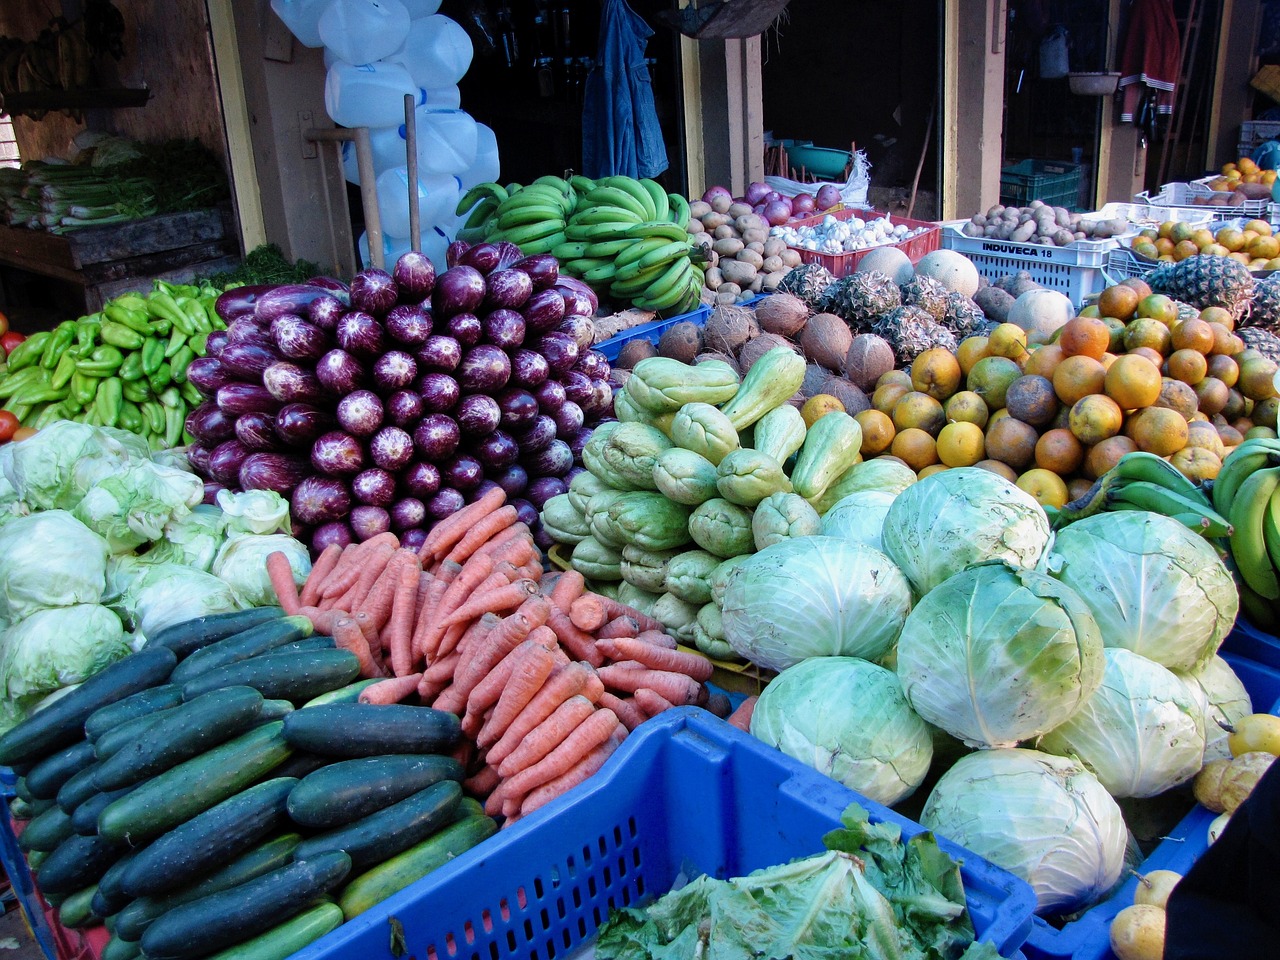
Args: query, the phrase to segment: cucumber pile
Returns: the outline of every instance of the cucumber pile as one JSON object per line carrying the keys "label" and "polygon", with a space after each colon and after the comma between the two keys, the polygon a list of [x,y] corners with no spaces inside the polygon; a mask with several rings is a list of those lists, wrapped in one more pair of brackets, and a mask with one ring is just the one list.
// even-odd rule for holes
{"label": "cucumber pile", "polygon": [[449,754],[460,736],[459,718],[427,707],[362,705],[356,657],[326,637],[312,636],[310,622],[270,606],[179,623],[0,737],[0,761],[20,773],[10,813],[27,823],[18,839],[41,891],[68,928],[104,924],[111,932],[103,960],[231,960],[281,960],[492,835],[498,827],[475,800],[462,795],[463,766]]}

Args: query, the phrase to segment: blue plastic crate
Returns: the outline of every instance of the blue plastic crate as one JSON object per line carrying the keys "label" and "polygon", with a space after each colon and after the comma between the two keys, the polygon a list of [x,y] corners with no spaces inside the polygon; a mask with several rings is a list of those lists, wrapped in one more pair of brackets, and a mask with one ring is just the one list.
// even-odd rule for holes
{"label": "blue plastic crate", "polygon": [[1267,633],[1247,622],[1240,616],[1233,629],[1224,642],[1223,650],[1249,659],[1273,668],[1280,669],[1280,638]]}
{"label": "blue plastic crate", "polygon": [[[54,937],[46,919],[40,900],[35,890],[32,876],[22,852],[18,846],[12,823],[6,809],[0,815],[0,861],[35,941],[49,960],[59,960]],[[9,768],[0,768],[5,771],[12,772]]]}
{"label": "blue plastic crate", "polygon": [[[670,890],[680,873],[729,877],[822,851],[822,834],[839,825],[839,814],[854,800],[869,810],[872,820],[896,822],[909,837],[923,828],[771,748],[702,710],[678,707],[640,726],[599,773],[581,786],[300,951],[292,960],[376,960],[389,956],[390,917],[400,921],[406,954],[424,960],[557,960],[590,940],[611,910],[647,902]],[[969,908],[979,938],[995,944],[1003,956],[1014,957],[1028,934],[1035,902],[1030,885],[947,841],[940,846],[961,861]]]}
{"label": "blue plastic crate", "polygon": [[691,321],[700,326],[704,326],[712,311],[712,307],[703,306],[691,312],[644,324],[631,328],[592,347],[600,352],[611,362],[617,359],[624,345],[634,340],[646,340],[656,345],[665,331],[680,322]]}
{"label": "blue plastic crate", "polygon": [[[1136,877],[1130,877],[1111,897],[1090,909],[1078,919],[1058,929],[1037,916],[1023,951],[1029,960],[1117,960],[1110,948],[1109,930],[1111,922],[1119,911],[1132,904],[1138,881]],[[1142,863],[1140,870],[1168,869],[1185,874],[1208,846],[1207,831],[1216,814],[1197,804],[1160,843]],[[1254,710],[1280,715],[1280,670],[1228,652],[1224,656],[1249,691]]]}

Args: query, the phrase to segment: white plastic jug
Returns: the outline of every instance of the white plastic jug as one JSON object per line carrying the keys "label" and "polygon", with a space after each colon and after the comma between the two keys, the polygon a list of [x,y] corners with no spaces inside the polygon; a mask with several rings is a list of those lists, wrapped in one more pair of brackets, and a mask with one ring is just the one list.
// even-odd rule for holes
{"label": "white plastic jug", "polygon": [[[399,127],[371,128],[369,132],[373,166],[376,176],[395,166],[405,166],[407,161],[406,142],[403,134],[404,128],[402,123]],[[345,179],[358,186],[360,182],[356,144],[352,141],[344,141],[341,153]]]}
{"label": "white plastic jug", "polygon": [[393,127],[404,122],[404,95],[412,95],[419,104],[424,100],[424,95],[401,65],[385,62],[368,63],[358,66],[346,61],[338,61],[330,68],[326,76],[325,91],[325,108],[333,122],[343,126]]}
{"label": "white plastic jug", "polygon": [[398,50],[404,42],[410,26],[410,16],[402,0],[332,0],[321,16],[318,25],[321,41],[343,60],[352,64],[368,64],[384,58]]}
{"label": "white plastic jug", "polygon": [[460,88],[455,84],[447,86],[426,89],[424,106],[430,109],[459,109],[461,103]]}
{"label": "white plastic jug", "polygon": [[497,182],[500,175],[500,166],[497,140],[493,130],[485,124],[477,123],[477,149],[476,158],[467,170],[459,175],[463,192],[480,183]]}
{"label": "white plastic jug", "polygon": [[305,46],[315,48],[323,46],[319,30],[319,21],[330,0],[271,0],[271,8],[300,42]]}
{"label": "white plastic jug", "polygon": [[460,176],[474,164],[477,155],[478,137],[477,123],[463,110],[434,110],[424,107],[414,111],[417,122],[417,151],[420,175],[439,173]]}
{"label": "white plastic jug", "polygon": [[409,26],[403,47],[387,57],[405,65],[417,85],[430,89],[455,85],[465,74],[471,63],[474,52],[472,41],[464,29],[449,17],[437,14],[413,20]]}
{"label": "white plastic jug", "polygon": [[[409,237],[410,231],[409,180],[406,166],[391,167],[377,177],[378,205],[383,231],[393,237]],[[417,197],[421,229],[425,229],[453,211],[459,196],[459,181],[455,176],[435,174],[417,178]]]}
{"label": "white plastic jug", "polygon": [[[452,233],[435,226],[423,226],[421,252],[425,254],[439,272],[443,272],[445,263],[445,252],[452,241]],[[385,269],[390,272],[399,258],[412,248],[408,238],[394,238],[383,233],[383,250]],[[367,232],[362,232],[357,241],[357,245],[362,265],[371,265],[370,251]]]}

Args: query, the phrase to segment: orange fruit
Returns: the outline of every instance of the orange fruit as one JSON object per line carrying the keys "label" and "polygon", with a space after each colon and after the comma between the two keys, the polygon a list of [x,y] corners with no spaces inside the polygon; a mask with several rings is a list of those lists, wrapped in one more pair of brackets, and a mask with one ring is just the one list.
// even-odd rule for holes
{"label": "orange fruit", "polygon": [[1216,236],[1216,241],[1230,252],[1240,251],[1244,245],[1244,239],[1242,231],[1236,228],[1224,227],[1219,230]]}
{"label": "orange fruit", "polygon": [[[1248,231],[1253,231],[1263,236],[1271,236],[1274,232],[1272,227],[1269,221],[1262,219],[1252,219],[1245,223],[1242,229]],[[1257,171],[1256,165],[1254,165],[1252,170]],[[1253,164],[1252,159],[1248,163]]]}
{"label": "orange fruit", "polygon": [[1200,318],[1193,318],[1176,323],[1171,329],[1171,343],[1174,350],[1188,349],[1195,350],[1203,354],[1208,354],[1213,348],[1215,341],[1215,334],[1211,324]]}
{"label": "orange fruit", "polygon": [[894,456],[898,457],[908,466],[917,472],[930,465],[939,462],[934,438],[922,429],[912,427],[898,432],[893,439],[890,449]]}
{"label": "orange fruit", "polygon": [[1138,446],[1139,450],[1165,457],[1172,455],[1186,446],[1188,435],[1188,422],[1175,411],[1160,407],[1151,407],[1141,411],[1131,420],[1132,430],[1132,438]]}
{"label": "orange fruit", "polygon": [[1226,327],[1229,331],[1234,330],[1235,322],[1234,316],[1230,311],[1223,307],[1217,306],[1210,306],[1200,311],[1200,319],[1209,323],[1219,323]]}
{"label": "orange fruit", "polygon": [[1084,447],[1069,429],[1054,428],[1048,431],[1038,439],[1035,449],[1035,463],[1040,467],[1064,476],[1071,475],[1081,468],[1084,458]]}
{"label": "orange fruit", "polygon": [[1226,450],[1230,451],[1230,449],[1242,443],[1244,439],[1243,432],[1228,424],[1215,426]]}
{"label": "orange fruit", "polygon": [[1162,380],[1159,367],[1144,357],[1128,354],[1118,358],[1105,373],[1104,391],[1124,410],[1141,408],[1151,405],[1159,397]]}
{"label": "orange fruit", "polygon": [[1140,299],[1152,295],[1152,288],[1141,277],[1134,277],[1122,280],[1119,285],[1131,287],[1138,293]]}
{"label": "orange fruit", "polygon": [[899,399],[912,391],[909,385],[905,386],[900,383],[889,383],[882,386],[878,386],[873,393],[871,399],[872,408],[890,415]]}
{"label": "orange fruit", "polygon": [[1085,445],[1093,445],[1120,433],[1123,425],[1123,411],[1113,399],[1108,396],[1099,394],[1083,397],[1072,406],[1069,420],[1071,432]]}
{"label": "orange fruit", "polygon": [[1011,416],[1035,426],[1042,426],[1050,422],[1058,412],[1059,404],[1052,381],[1042,376],[1034,375],[1025,375],[1012,382],[1006,393],[1006,406]]}
{"label": "orange fruit", "polygon": [[948,421],[967,422],[983,427],[987,425],[990,413],[985,403],[977,393],[968,390],[955,393],[944,403],[944,412]]}
{"label": "orange fruit", "polygon": [[1124,347],[1129,351],[1142,347],[1150,348],[1163,355],[1169,351],[1172,337],[1169,327],[1160,321],[1149,318],[1140,318],[1128,323],[1124,337]]}
{"label": "orange fruit", "polygon": [[1244,250],[1254,259],[1268,260],[1280,255],[1280,241],[1270,235],[1256,237]]}
{"label": "orange fruit", "polygon": [[924,351],[918,355],[912,363],[910,372],[914,389],[930,396],[939,401],[945,400],[957,391],[963,376],[962,370],[956,355],[946,348],[936,347]]}
{"label": "orange fruit", "polygon": [[1244,432],[1244,438],[1247,440],[1258,438],[1277,439],[1277,431],[1273,428],[1260,425],[1256,425]]}
{"label": "orange fruit", "polygon": [[1042,506],[1060,508],[1068,502],[1068,490],[1066,482],[1057,474],[1044,468],[1033,468],[1022,474],[1016,482],[1017,486],[1038,501]]}
{"label": "orange fruit", "polygon": [[1100,361],[1090,357],[1076,356],[1066,358],[1056,367],[1052,380],[1055,392],[1061,402],[1069,405],[1088,395],[1099,393],[1103,390],[1106,374],[1106,370]]}
{"label": "orange fruit", "polygon": [[1027,333],[1022,327],[1012,323],[1001,323],[988,334],[988,352],[990,356],[1015,359],[1027,351]]}
{"label": "orange fruit", "polygon": [[894,384],[902,385],[909,389],[912,389],[912,383],[910,375],[907,371],[900,369],[893,369],[886,372],[880,376],[876,382],[875,387],[878,388],[885,385]]}
{"label": "orange fruit", "polygon": [[1006,407],[1002,407],[997,410],[991,412],[988,419],[986,426],[988,428],[995,423],[1004,418],[1010,416],[1009,412]]}
{"label": "orange fruit", "polygon": [[1198,447],[1187,446],[1173,454],[1169,459],[1172,464],[1189,479],[1197,483],[1216,478],[1222,467],[1222,458],[1211,451]]}
{"label": "orange fruit", "polygon": [[1180,261],[1199,254],[1202,249],[1191,239],[1186,239],[1176,243],[1173,252],[1173,257],[1175,261]]}
{"label": "orange fruit", "polygon": [[1220,380],[1229,387],[1234,387],[1238,380],[1239,374],[1239,367],[1233,358],[1224,354],[1213,354],[1207,358],[1206,374]]}
{"label": "orange fruit", "polygon": [[1152,294],[1145,297],[1140,301],[1137,311],[1138,318],[1149,318],[1154,319],[1169,326],[1176,320],[1178,314],[1176,301],[1167,295],[1159,294]]}
{"label": "orange fruit", "polygon": [[1019,474],[1006,464],[997,460],[989,459],[985,459],[974,465],[978,468],[983,469],[1001,476],[1011,483],[1016,483]]}
{"label": "orange fruit", "polygon": [[952,467],[963,467],[972,466],[985,457],[985,440],[982,428],[973,423],[957,421],[947,424],[940,432],[937,439],[936,448],[938,457],[943,464]]}
{"label": "orange fruit", "polygon": [[1221,460],[1225,455],[1225,449],[1217,428],[1210,421],[1197,421],[1188,422],[1186,448],[1202,448],[1214,454]]}
{"label": "orange fruit", "polygon": [[1024,373],[1037,375],[1052,379],[1053,372],[1065,356],[1063,349],[1058,343],[1052,343],[1043,345],[1031,351],[1029,359],[1022,367]]}
{"label": "orange fruit", "polygon": [[1117,284],[1106,288],[1099,294],[1097,305],[1101,315],[1113,317],[1126,321],[1132,317],[1136,311],[1141,298],[1136,290],[1131,286],[1123,284]]}
{"label": "orange fruit", "polygon": [[984,336],[971,336],[962,340],[958,346],[956,354],[957,360],[963,373],[967,376],[977,361],[988,355],[988,338]]}
{"label": "orange fruit", "polygon": [[880,410],[868,409],[855,414],[854,419],[858,422],[862,432],[862,440],[861,453],[864,458],[870,458],[887,450],[896,432],[891,418]]}
{"label": "orange fruit", "polygon": [[930,476],[950,469],[946,464],[940,463],[934,463],[917,472],[917,479],[920,480],[926,479]]}
{"label": "orange fruit", "polygon": [[988,408],[993,411],[1003,407],[1008,386],[1023,373],[1013,360],[999,356],[989,356],[979,360],[970,371],[966,379],[966,388],[982,397]]}
{"label": "orange fruit", "polygon": [[1208,371],[1208,365],[1205,355],[1199,351],[1188,349],[1180,349],[1173,352],[1166,361],[1168,376],[1188,384],[1195,384],[1205,377]]}
{"label": "orange fruit", "polygon": [[[1067,356],[1080,355],[1100,359],[1110,346],[1110,331],[1108,326],[1102,319],[1078,316],[1068,321],[1061,329],[1057,342]],[[1108,289],[1129,289],[1116,287]]]}
{"label": "orange fruit", "polygon": [[1019,471],[1026,469],[1034,461],[1035,447],[1038,437],[1034,427],[1011,416],[1007,416],[988,426],[986,434],[986,451],[989,457],[1000,461]]}
{"label": "orange fruit", "polygon": [[1222,411],[1230,399],[1229,390],[1223,382],[1211,377],[1206,377],[1193,386],[1197,398],[1199,411],[1211,416]]}
{"label": "orange fruit", "polygon": [[1181,381],[1166,377],[1162,379],[1160,394],[1153,405],[1172,409],[1176,411],[1186,419],[1190,419],[1198,410],[1198,398],[1193,388],[1189,385]]}
{"label": "orange fruit", "polygon": [[1069,480],[1067,484],[1068,490],[1069,502],[1078,500],[1088,495],[1092,492],[1093,483],[1086,478],[1080,477]]}
{"label": "orange fruit", "polygon": [[1255,425],[1272,429],[1277,423],[1277,417],[1280,412],[1280,399],[1275,396],[1256,402],[1250,414],[1250,418]]}
{"label": "orange fruit", "polygon": [[1108,327],[1110,338],[1108,352],[1116,354],[1123,352],[1124,348],[1123,340],[1127,324],[1122,320],[1112,317],[1105,317],[1101,318]]}
{"label": "orange fruit", "polygon": [[1172,228],[1169,233],[1169,238],[1175,242],[1175,243],[1190,239],[1193,235],[1196,228],[1190,224],[1184,221],[1175,221]]}
{"label": "orange fruit", "polygon": [[894,406],[892,416],[896,430],[900,431],[910,428],[920,428],[935,438],[946,421],[941,403],[936,399],[922,392],[912,391],[903,395]]}
{"label": "orange fruit", "polygon": [[1239,391],[1233,388],[1228,388],[1227,395],[1228,399],[1220,414],[1226,421],[1231,422],[1244,416],[1247,402],[1249,403]]}
{"label": "orange fruit", "polygon": [[1104,440],[1090,448],[1086,454],[1084,465],[1084,474],[1091,479],[1097,479],[1113,467],[1125,454],[1137,451],[1137,445],[1130,438],[1120,435]]}
{"label": "orange fruit", "polygon": [[1277,395],[1274,379],[1277,370],[1276,363],[1263,357],[1246,361],[1240,365],[1238,387],[1246,398],[1256,401],[1264,400]]}
{"label": "orange fruit", "polygon": [[843,403],[834,396],[827,394],[816,394],[805,402],[801,409],[801,414],[807,429],[811,427],[821,417],[830,412],[846,412]]}

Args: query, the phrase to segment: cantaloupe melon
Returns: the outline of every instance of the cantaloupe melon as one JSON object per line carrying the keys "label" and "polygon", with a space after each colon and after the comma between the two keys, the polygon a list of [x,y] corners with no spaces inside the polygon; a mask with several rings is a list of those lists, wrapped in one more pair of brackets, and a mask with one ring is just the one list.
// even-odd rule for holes
{"label": "cantaloupe melon", "polygon": [[1026,330],[1028,344],[1047,344],[1054,332],[1074,317],[1076,312],[1070,299],[1058,291],[1041,288],[1024,292],[1015,300],[1008,313],[1008,322],[1014,323]]}
{"label": "cantaloupe melon", "polygon": [[972,298],[979,288],[979,275],[975,266],[968,258],[957,252],[950,250],[940,249],[925,255],[915,266],[916,274],[928,276],[940,282],[948,289]]}
{"label": "cantaloupe melon", "polygon": [[859,273],[876,271],[886,275],[899,285],[909,282],[914,275],[915,269],[907,256],[901,249],[891,246],[874,247],[859,261],[855,269]]}

